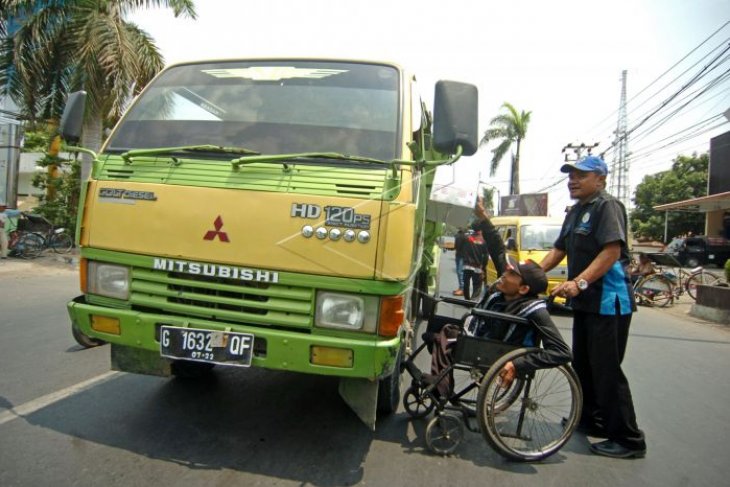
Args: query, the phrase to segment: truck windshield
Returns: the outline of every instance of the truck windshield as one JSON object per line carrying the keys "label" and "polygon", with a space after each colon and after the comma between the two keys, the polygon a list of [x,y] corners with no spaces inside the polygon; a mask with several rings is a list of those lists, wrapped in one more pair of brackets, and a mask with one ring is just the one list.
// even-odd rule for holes
{"label": "truck windshield", "polygon": [[372,64],[312,61],[237,61],[190,64],[173,67],[161,74],[134,104],[122,120],[104,151],[117,153],[130,150],[207,144],[226,147],[246,147],[263,154],[282,154],[306,152],[334,152],[386,160],[399,158],[398,129],[400,122],[399,71],[392,66]]}
{"label": "truck windshield", "polygon": [[554,243],[557,239],[561,229],[561,225],[557,224],[542,224],[538,225],[526,225],[521,227],[521,248],[525,250],[548,250],[552,249]]}

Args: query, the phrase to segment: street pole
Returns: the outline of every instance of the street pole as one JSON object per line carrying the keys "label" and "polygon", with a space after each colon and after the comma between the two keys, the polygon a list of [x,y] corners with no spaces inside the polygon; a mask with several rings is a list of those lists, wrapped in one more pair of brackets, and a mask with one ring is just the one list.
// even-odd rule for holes
{"label": "street pole", "polygon": [[[577,144],[570,143],[563,147],[561,152],[565,154],[564,162],[575,162],[579,161],[582,157],[583,151],[587,151],[588,155],[591,155],[592,150],[600,144],[597,142],[591,145],[581,142],[580,144],[576,143]],[[566,150],[572,150],[575,155],[575,159],[570,159],[568,153],[567,155]]]}

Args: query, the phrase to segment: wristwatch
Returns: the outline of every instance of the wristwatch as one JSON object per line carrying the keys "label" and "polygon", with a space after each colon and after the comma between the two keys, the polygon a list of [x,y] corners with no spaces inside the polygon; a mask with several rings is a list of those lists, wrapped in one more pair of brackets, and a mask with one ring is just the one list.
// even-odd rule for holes
{"label": "wristwatch", "polygon": [[581,292],[587,290],[589,285],[589,283],[584,279],[579,279],[575,281],[578,288]]}

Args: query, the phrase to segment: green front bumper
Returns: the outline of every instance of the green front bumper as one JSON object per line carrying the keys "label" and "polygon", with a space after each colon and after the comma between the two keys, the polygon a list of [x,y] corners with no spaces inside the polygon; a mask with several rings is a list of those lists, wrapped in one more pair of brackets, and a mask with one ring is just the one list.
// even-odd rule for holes
{"label": "green front bumper", "polygon": [[[110,308],[86,303],[85,297],[81,296],[68,303],[67,307],[72,323],[84,334],[114,344],[150,352],[159,352],[158,329],[160,325],[166,325],[224,331],[252,333],[257,341],[251,366],[257,367],[339,377],[374,379],[388,375],[392,372],[400,345],[400,338],[384,339],[371,335],[359,335],[355,338],[320,335],[303,331],[295,332],[256,326],[250,326],[202,319]],[[349,368],[311,364],[310,359],[312,345],[348,349],[353,351],[353,366]],[[100,332],[91,328],[91,315],[120,319],[121,334],[117,335]]]}

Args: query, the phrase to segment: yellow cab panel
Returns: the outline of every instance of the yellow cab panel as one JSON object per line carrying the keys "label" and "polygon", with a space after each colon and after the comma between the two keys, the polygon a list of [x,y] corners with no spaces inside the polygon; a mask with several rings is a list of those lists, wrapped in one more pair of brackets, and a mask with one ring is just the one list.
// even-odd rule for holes
{"label": "yellow cab panel", "polygon": [[[507,253],[519,261],[531,260],[540,263],[552,248],[555,241],[559,235],[563,222],[563,218],[533,216],[502,216],[491,219],[505,245]],[[548,293],[559,284],[567,279],[567,259],[563,259],[561,263],[548,273]],[[486,276],[486,283],[491,285],[498,277],[491,259],[487,265]],[[564,299],[556,298],[557,304],[564,304]]]}

